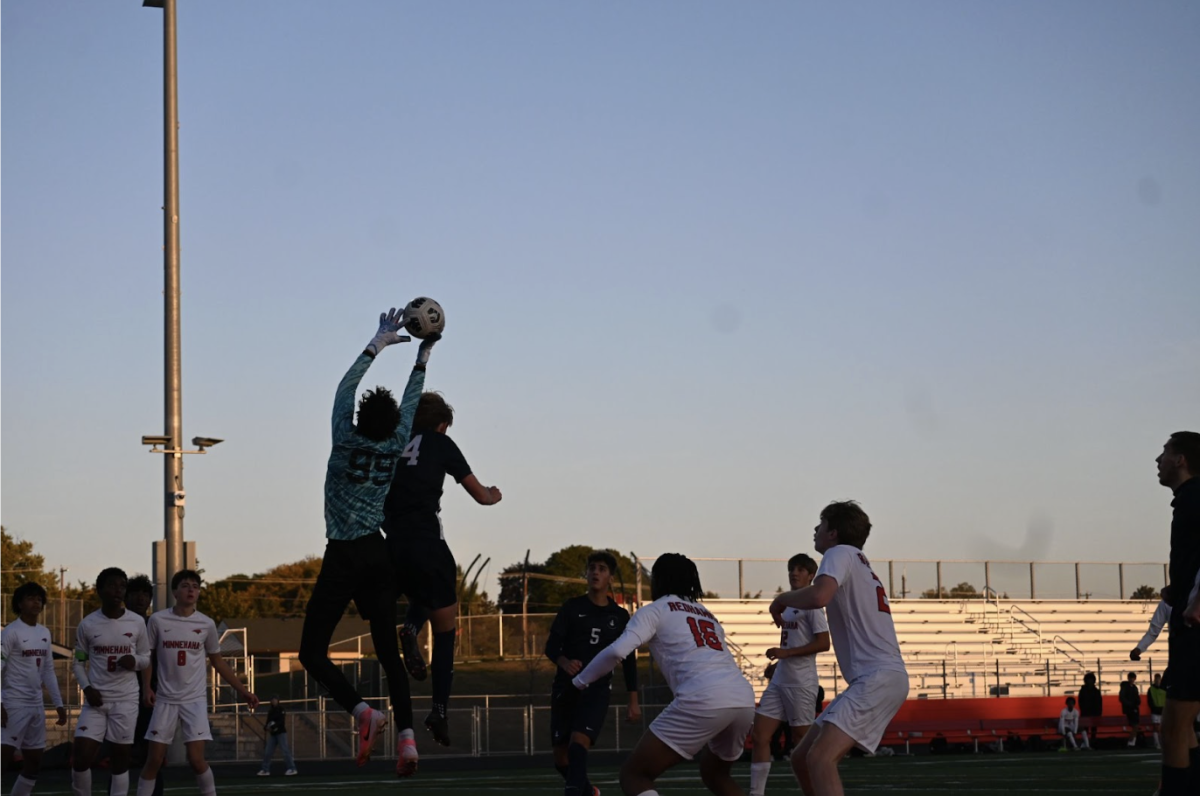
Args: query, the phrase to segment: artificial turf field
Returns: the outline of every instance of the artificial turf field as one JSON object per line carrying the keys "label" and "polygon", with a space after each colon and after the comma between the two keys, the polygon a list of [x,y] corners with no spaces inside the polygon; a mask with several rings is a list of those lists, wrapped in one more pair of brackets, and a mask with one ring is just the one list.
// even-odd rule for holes
{"label": "artificial turf field", "polygon": [[[846,759],[840,769],[848,794],[887,794],[891,796],[918,796],[922,794],[972,794],[976,796],[1013,796],[1017,794],[1084,794],[1120,796],[1150,796],[1157,786],[1160,757],[1155,753],[1107,751],[1090,753],[982,754]],[[448,796],[477,796],[481,794],[562,794],[562,780],[555,771],[515,768],[423,772],[413,779],[402,781],[376,773],[262,778],[224,773],[216,767],[218,793],[226,796],[293,793],[317,796],[377,796],[401,794]],[[707,793],[694,766],[682,766],[668,772],[657,784],[663,796],[699,796]],[[784,762],[774,763],[767,794],[800,794]],[[47,772],[34,794],[68,796],[71,791],[64,772]],[[616,767],[595,767],[591,780],[607,796],[619,796]],[[199,794],[187,775],[172,770],[166,793],[175,796]],[[737,764],[734,777],[748,791],[749,765]],[[106,776],[97,774],[94,792],[105,793]]]}

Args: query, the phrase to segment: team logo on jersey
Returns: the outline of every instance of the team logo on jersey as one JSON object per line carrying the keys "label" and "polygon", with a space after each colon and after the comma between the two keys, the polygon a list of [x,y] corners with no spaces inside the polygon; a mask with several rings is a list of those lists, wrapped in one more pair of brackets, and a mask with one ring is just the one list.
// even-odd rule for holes
{"label": "team logo on jersey", "polygon": [[199,634],[203,632],[203,630],[201,629],[194,629],[192,632],[196,634]]}
{"label": "team logo on jersey", "polygon": [[128,638],[131,638],[133,634],[130,632],[126,632],[128,633],[124,633],[123,635]]}
{"label": "team logo on jersey", "polygon": [[614,629],[616,625],[616,619],[614,618],[609,618],[608,622],[608,626],[610,629]]}

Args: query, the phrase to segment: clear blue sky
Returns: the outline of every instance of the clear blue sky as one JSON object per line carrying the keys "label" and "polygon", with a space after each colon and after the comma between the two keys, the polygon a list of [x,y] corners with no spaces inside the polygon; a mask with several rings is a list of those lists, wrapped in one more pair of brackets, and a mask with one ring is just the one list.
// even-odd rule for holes
{"label": "clear blue sky", "polygon": [[[499,567],[577,542],[651,554],[781,557],[809,548],[817,511],[830,499],[859,498],[877,528],[866,549],[873,558],[1031,558],[1165,561],[1170,494],[1157,484],[1153,460],[1170,431],[1200,428],[1200,6],[1193,2],[820,3],[436,3],[180,0],[184,434],[226,438],[209,456],[186,459],[187,534],[211,577],[253,572],[323,550],[322,487],[334,386],[374,331],[378,312],[421,294],[438,298],[449,319],[428,376],[459,412],[453,432],[481,480],[505,491],[498,507],[477,507],[455,486],[443,502],[447,538],[462,563],[483,552]],[[5,0],[2,9],[2,522],[78,580],[111,563],[143,571],[162,528],[162,463],[138,439],[162,430],[161,15],[133,0],[108,2]],[[416,350],[387,349],[363,383],[402,386]]]}

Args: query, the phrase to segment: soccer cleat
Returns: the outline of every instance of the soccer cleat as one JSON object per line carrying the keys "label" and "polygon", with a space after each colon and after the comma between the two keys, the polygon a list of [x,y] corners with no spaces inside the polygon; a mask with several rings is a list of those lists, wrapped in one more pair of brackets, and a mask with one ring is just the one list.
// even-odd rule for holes
{"label": "soccer cleat", "polygon": [[358,717],[359,748],[357,756],[357,766],[364,766],[368,762],[381,732],[386,725],[386,718],[382,712],[369,708]]}
{"label": "soccer cleat", "polygon": [[448,721],[445,715],[435,707],[425,718],[424,723],[436,742],[444,746],[449,746],[451,742],[449,735]]}
{"label": "soccer cleat", "polygon": [[418,755],[415,740],[410,738],[401,738],[397,744],[397,758],[396,773],[397,777],[406,777],[414,775],[417,771],[418,763]]}
{"label": "soccer cleat", "polygon": [[427,668],[419,646],[417,634],[405,627],[400,630],[399,638],[406,669],[411,677],[417,681],[425,681],[427,674]]}

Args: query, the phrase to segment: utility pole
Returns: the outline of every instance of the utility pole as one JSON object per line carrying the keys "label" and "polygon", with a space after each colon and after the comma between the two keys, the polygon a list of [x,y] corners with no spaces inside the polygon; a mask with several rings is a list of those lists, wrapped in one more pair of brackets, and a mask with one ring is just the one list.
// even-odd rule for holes
{"label": "utility pole", "polygon": [[60,577],[59,620],[59,638],[64,645],[67,645],[66,636],[66,616],[65,573],[68,569],[64,567],[59,567]]}

